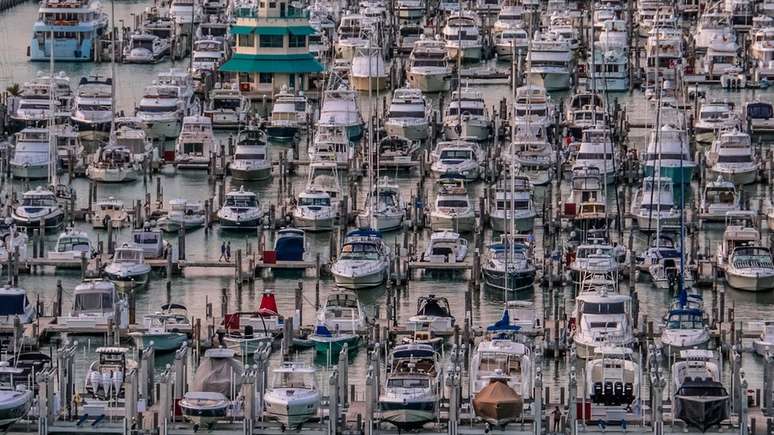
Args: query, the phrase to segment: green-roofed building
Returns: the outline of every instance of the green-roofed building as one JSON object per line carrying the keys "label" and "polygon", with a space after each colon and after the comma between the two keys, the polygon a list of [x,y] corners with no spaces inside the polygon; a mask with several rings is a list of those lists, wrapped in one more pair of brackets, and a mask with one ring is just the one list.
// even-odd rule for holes
{"label": "green-roofed building", "polygon": [[284,87],[294,91],[308,91],[313,83],[310,77],[317,77],[325,69],[310,52],[308,36],[316,32],[309,24],[308,14],[291,6],[290,0],[258,0],[257,7],[246,7],[237,9],[236,14],[237,20],[230,30],[236,37],[235,55],[220,67],[220,71],[238,81],[241,90],[251,96],[272,96]]}

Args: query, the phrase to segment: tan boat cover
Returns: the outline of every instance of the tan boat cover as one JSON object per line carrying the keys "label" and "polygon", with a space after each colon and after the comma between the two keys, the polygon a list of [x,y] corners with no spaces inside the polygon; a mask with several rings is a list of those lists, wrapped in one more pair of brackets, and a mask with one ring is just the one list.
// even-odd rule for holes
{"label": "tan boat cover", "polygon": [[506,384],[504,380],[493,380],[477,394],[473,400],[474,409],[477,415],[487,421],[497,424],[502,424],[519,418],[522,412],[523,406],[523,400],[521,396]]}

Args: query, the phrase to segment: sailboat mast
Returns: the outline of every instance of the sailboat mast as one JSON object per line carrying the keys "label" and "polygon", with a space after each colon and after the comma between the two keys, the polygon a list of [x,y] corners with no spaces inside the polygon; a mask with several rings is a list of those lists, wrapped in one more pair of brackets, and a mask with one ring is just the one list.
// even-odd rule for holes
{"label": "sailboat mast", "polygon": [[115,56],[116,52],[116,40],[115,35],[116,31],[115,22],[115,0],[111,0],[111,110],[112,114],[111,119],[111,133],[115,124],[116,112],[116,60]]}
{"label": "sailboat mast", "polygon": [[[368,60],[368,97],[369,101],[368,108],[368,121],[369,125],[368,132],[368,154],[373,157],[373,131],[376,127],[373,118],[373,100],[372,96],[373,92],[372,75],[372,69],[371,44],[373,33],[369,31],[367,47],[365,53]],[[367,206],[370,210],[369,214],[370,220],[369,224],[371,228],[376,228],[376,220],[374,215],[375,209],[374,195],[373,168],[372,158],[368,168],[368,194],[369,202]]]}
{"label": "sailboat mast", "polygon": [[49,60],[49,106],[48,129],[49,150],[48,169],[47,180],[49,185],[55,185],[56,172],[55,165],[57,153],[56,150],[56,142],[54,137],[55,117],[55,98],[56,86],[54,74],[54,49],[55,45],[54,38],[54,32],[53,29],[50,33]]}

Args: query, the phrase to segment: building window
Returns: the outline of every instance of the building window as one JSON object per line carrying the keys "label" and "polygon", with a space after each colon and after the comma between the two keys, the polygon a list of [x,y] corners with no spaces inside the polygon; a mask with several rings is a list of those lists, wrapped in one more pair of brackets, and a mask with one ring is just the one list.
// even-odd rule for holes
{"label": "building window", "polygon": [[259,84],[271,84],[272,82],[272,74],[268,73],[260,73],[259,76]]}
{"label": "building window", "polygon": [[255,45],[255,38],[254,34],[246,34],[242,35],[238,35],[238,43],[239,47],[254,47]]}
{"label": "building window", "polygon": [[283,48],[283,39],[284,39],[282,35],[260,35],[260,48]]}
{"label": "building window", "polygon": [[306,47],[306,36],[300,35],[290,35],[289,38],[289,47],[292,48],[302,48]]}
{"label": "building window", "polygon": [[269,2],[269,8],[276,8],[276,2]]}

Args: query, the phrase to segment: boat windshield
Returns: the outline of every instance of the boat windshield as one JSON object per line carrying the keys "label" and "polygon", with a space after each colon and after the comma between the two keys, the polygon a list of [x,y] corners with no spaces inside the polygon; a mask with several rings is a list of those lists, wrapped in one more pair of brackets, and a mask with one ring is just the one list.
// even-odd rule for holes
{"label": "boat windshield", "polygon": [[299,199],[299,206],[330,206],[330,198],[325,197],[315,198],[311,198],[303,197]]}
{"label": "boat windshield", "polygon": [[485,352],[481,354],[479,365],[479,371],[493,373],[499,370],[502,374],[507,375],[517,374],[521,372],[521,360],[505,353]]}
{"label": "boat windshield", "polygon": [[229,196],[226,200],[226,206],[233,207],[257,207],[257,202],[254,196]]}
{"label": "boat windshield", "polygon": [[425,378],[390,378],[387,382],[387,388],[429,388],[429,380]]}
{"label": "boat windshield", "polygon": [[625,302],[604,302],[606,303],[589,302],[581,301],[581,312],[584,314],[596,314],[600,315],[617,314],[625,314]]}
{"label": "boat windshield", "polygon": [[73,307],[74,312],[95,311],[99,312],[111,310],[113,309],[113,297],[111,293],[107,292],[92,292],[90,293],[80,293],[76,295]]}
{"label": "boat windshield", "polygon": [[57,247],[57,252],[82,251],[87,253],[90,249],[90,243],[88,239],[77,237],[64,237],[58,240]]}
{"label": "boat windshield", "polygon": [[114,263],[137,263],[141,261],[142,257],[142,252],[138,250],[130,249],[121,249],[116,252],[114,258]]}
{"label": "boat windshield", "polygon": [[275,376],[273,388],[296,388],[311,389],[316,388],[310,373],[288,372],[280,372]]}
{"label": "boat windshield", "polygon": [[714,204],[733,204],[735,201],[735,193],[727,188],[707,188],[705,194],[705,198],[706,202]]}
{"label": "boat windshield", "polygon": [[472,154],[470,150],[442,150],[440,157],[441,160],[452,159],[458,159],[467,160],[471,159]]}
{"label": "boat windshield", "polygon": [[27,197],[23,199],[22,205],[25,206],[50,207],[57,205],[56,201],[53,197],[49,196],[36,196],[32,197]]}
{"label": "boat windshield", "polygon": [[449,208],[468,208],[468,201],[461,199],[440,199],[436,202],[438,207]]}
{"label": "boat windshield", "polygon": [[674,313],[669,316],[667,323],[667,328],[672,329],[702,329],[704,326],[703,318],[699,315],[694,313]]}
{"label": "boat windshield", "polygon": [[376,246],[370,243],[347,243],[342,249],[340,258],[343,260],[377,260],[379,256],[379,252]]}

